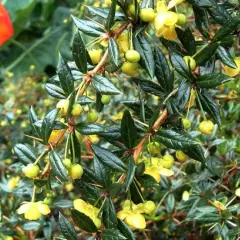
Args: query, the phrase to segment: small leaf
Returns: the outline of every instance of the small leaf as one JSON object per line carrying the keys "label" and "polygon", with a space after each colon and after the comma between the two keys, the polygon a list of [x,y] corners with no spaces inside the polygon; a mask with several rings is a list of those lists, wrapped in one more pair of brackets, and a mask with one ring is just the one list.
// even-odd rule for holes
{"label": "small leaf", "polygon": [[200,65],[204,63],[210,59],[215,53],[219,45],[219,44],[215,42],[210,44],[197,54],[194,58],[198,66],[199,65]]}
{"label": "small leaf", "polygon": [[115,208],[110,197],[108,197],[110,196],[106,197],[103,208],[103,219],[104,227],[108,229],[112,228],[116,228],[117,224],[117,219],[116,215]]}
{"label": "small leaf", "polygon": [[66,97],[65,93],[63,92],[62,88],[61,88],[58,86],[54,84],[48,83],[45,86],[45,88],[49,94],[49,95],[58,99],[65,99]]}
{"label": "small leaf", "polygon": [[71,70],[67,64],[63,59],[61,55],[59,55],[59,61],[57,69],[58,74],[60,83],[63,90],[67,95],[70,95],[74,89],[74,80],[72,75]]}
{"label": "small leaf", "polygon": [[117,171],[124,172],[126,171],[126,168],[123,162],[116,156],[108,150],[101,147],[95,146],[97,145],[92,144],[91,147],[94,153],[98,158],[101,162],[110,168]]}
{"label": "small leaf", "polygon": [[194,78],[194,77],[192,73],[189,69],[189,68],[182,57],[182,56],[175,52],[171,52],[173,53],[170,53],[170,60],[172,65],[177,72],[184,77],[189,80],[195,79]]}
{"label": "small leaf", "polygon": [[92,21],[88,20],[83,20],[76,17],[72,16],[74,22],[78,29],[84,33],[90,36],[97,37],[98,37],[104,34],[105,32],[105,30],[100,26]]}
{"label": "small leaf", "polygon": [[111,81],[104,77],[99,75],[95,75],[93,78],[92,85],[95,90],[102,94],[112,95],[116,95],[121,93],[119,89],[115,87],[115,86]]}
{"label": "small leaf", "polygon": [[221,125],[221,120],[219,106],[216,102],[211,96],[207,90],[203,89],[197,91],[198,95],[203,108],[210,116],[214,118],[215,122],[219,125]]}
{"label": "small leaf", "polygon": [[53,174],[61,180],[64,181],[68,181],[68,177],[67,174],[66,169],[60,157],[56,152],[53,151],[49,154],[51,166]]}
{"label": "small leaf", "polygon": [[157,187],[158,185],[158,184],[154,178],[150,175],[146,174],[143,175],[138,178],[139,183],[143,186],[142,187],[146,188],[150,188]]}
{"label": "small leaf", "polygon": [[173,89],[174,78],[173,73],[170,69],[167,61],[164,54],[163,53],[158,47],[155,47],[154,57],[155,61],[155,74],[158,81],[163,89],[166,93],[170,93]]}
{"label": "small leaf", "polygon": [[118,218],[118,223],[117,227],[122,234],[127,238],[125,239],[131,240],[135,240],[136,238],[134,234],[130,228],[122,221],[119,219]]}
{"label": "small leaf", "polygon": [[212,4],[211,0],[187,0],[190,4],[200,7],[212,7],[212,6],[213,2]]}
{"label": "small leaf", "polygon": [[59,217],[59,226],[62,234],[66,239],[71,240],[77,240],[77,234],[74,228],[67,218],[65,218],[60,212]]}
{"label": "small leaf", "polygon": [[101,233],[101,239],[104,240],[125,240],[128,238],[125,238],[125,236],[121,234],[119,230],[113,229],[103,229]]}
{"label": "small leaf", "polygon": [[82,213],[74,209],[72,209],[71,212],[72,218],[74,222],[78,227],[84,231],[92,233],[97,232],[97,229],[95,225],[91,219],[89,217]]}
{"label": "small leaf", "polygon": [[185,31],[181,30],[180,28],[176,28],[176,30],[178,37],[181,42],[183,46],[186,50],[187,51],[187,55],[191,56],[195,54],[196,52],[196,43],[193,35],[190,29],[190,28],[185,29]]}
{"label": "small leaf", "polygon": [[151,78],[154,78],[155,67],[153,53],[151,46],[147,41],[144,36],[143,36],[139,34],[138,36],[133,39],[134,46],[136,51],[138,51],[141,57],[140,61],[140,65],[145,69]]}
{"label": "small leaf", "polygon": [[209,74],[202,75],[197,79],[196,83],[197,83],[199,87],[204,88],[212,88],[229,81],[233,80],[232,78],[224,74],[220,73],[211,73]]}
{"label": "small leaf", "polygon": [[130,149],[134,147],[135,145],[136,138],[137,132],[136,127],[133,120],[131,115],[129,111],[127,110],[125,110],[123,117],[121,121],[121,135],[126,146]]}
{"label": "small leaf", "polygon": [[109,57],[113,64],[117,67],[118,67],[119,63],[119,58],[118,60],[119,55],[118,46],[116,42],[113,38],[110,38],[108,43]]}
{"label": "small leaf", "polygon": [[80,33],[78,31],[75,35],[73,40],[72,51],[73,58],[78,68],[82,73],[86,73],[87,71],[87,51],[83,40]]}
{"label": "small leaf", "polygon": [[48,182],[48,180],[44,179],[34,179],[34,184],[37,188],[41,188],[47,184]]}
{"label": "small leaf", "polygon": [[21,161],[25,164],[31,163],[36,161],[37,158],[34,152],[33,153],[33,149],[28,145],[26,144],[16,144],[14,148],[14,151],[20,161]]}
{"label": "small leaf", "polygon": [[217,54],[219,58],[223,63],[231,68],[232,68],[236,69],[237,67],[237,66],[228,50],[225,48],[221,46],[219,46],[217,50]]}
{"label": "small leaf", "polygon": [[116,6],[117,0],[113,0],[111,1],[111,5],[109,11],[109,12],[106,23],[106,29],[109,30],[110,30],[114,23],[115,14],[116,10]]}
{"label": "small leaf", "polygon": [[216,42],[216,41],[220,41],[224,38],[232,33],[233,31],[238,30],[238,27],[240,23],[240,19],[239,16],[235,16],[237,17],[231,18],[225,22],[225,24],[218,30],[214,36],[213,40]]}
{"label": "small leaf", "polygon": [[83,122],[76,125],[76,130],[82,134],[85,135],[93,135],[102,133],[107,132],[104,125],[97,124],[93,124],[83,123]]}
{"label": "small leaf", "polygon": [[128,189],[132,183],[133,180],[135,176],[135,173],[136,167],[132,158],[131,156],[129,159],[128,169],[125,181],[125,188],[127,193]]}

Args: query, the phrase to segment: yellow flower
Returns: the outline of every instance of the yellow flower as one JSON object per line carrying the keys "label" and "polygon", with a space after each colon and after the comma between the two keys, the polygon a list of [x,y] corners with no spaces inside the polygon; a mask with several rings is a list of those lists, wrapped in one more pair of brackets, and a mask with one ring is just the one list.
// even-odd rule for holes
{"label": "yellow flower", "polygon": [[224,211],[228,208],[225,206],[224,205],[224,204],[220,202],[215,200],[213,203],[213,205],[219,210]]}
{"label": "yellow flower", "polygon": [[240,71],[240,58],[235,58],[234,61],[237,66],[237,67],[236,69],[228,67],[227,65],[223,65],[223,68],[226,74],[231,77],[234,77],[238,75]]}
{"label": "yellow flower", "polygon": [[17,211],[18,214],[24,214],[25,219],[32,220],[36,220],[42,216],[40,215],[48,215],[50,213],[50,209],[49,209],[48,205],[45,204],[41,201],[37,201],[39,202],[24,202],[21,206]]}
{"label": "yellow flower", "polygon": [[13,190],[14,189],[18,186],[20,178],[19,176],[15,177],[14,177],[9,180],[7,185],[10,190]]}

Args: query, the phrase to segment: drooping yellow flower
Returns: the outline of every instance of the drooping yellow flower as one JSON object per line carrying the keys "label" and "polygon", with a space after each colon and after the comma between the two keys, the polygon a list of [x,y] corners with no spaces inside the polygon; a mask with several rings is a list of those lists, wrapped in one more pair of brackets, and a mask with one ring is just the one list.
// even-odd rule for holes
{"label": "drooping yellow flower", "polygon": [[14,189],[18,186],[20,178],[19,176],[15,177],[14,177],[9,180],[7,185],[10,190],[13,190]]}
{"label": "drooping yellow flower", "polygon": [[24,202],[17,211],[18,214],[24,214],[25,219],[32,220],[36,220],[42,216],[40,215],[47,215],[51,212],[48,206],[41,201],[37,201],[39,202]]}

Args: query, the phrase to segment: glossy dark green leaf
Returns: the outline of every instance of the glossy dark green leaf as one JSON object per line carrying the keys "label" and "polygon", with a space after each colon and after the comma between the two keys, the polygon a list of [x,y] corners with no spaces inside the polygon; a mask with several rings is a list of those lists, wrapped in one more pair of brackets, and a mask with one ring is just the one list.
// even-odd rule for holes
{"label": "glossy dark green leaf", "polygon": [[187,65],[184,60],[182,56],[175,52],[171,52],[170,55],[170,60],[172,65],[177,72],[184,77],[189,80],[193,80],[194,78],[193,74],[192,73]]}
{"label": "glossy dark green leaf", "polygon": [[110,30],[114,23],[115,14],[116,10],[116,6],[117,0],[113,0],[111,1],[111,5],[110,7],[108,16],[106,22],[106,29],[109,30]]}
{"label": "glossy dark green leaf", "polygon": [[156,139],[161,143],[165,145],[166,147],[178,150],[182,150],[187,151],[189,152],[187,153],[190,157],[194,156],[193,158],[202,162],[205,160],[205,159],[202,148],[200,147],[200,143],[196,141],[196,140],[186,133],[181,133],[171,130],[164,129],[160,129],[157,133],[156,135]]}
{"label": "glossy dark green leaf", "polygon": [[79,30],[84,33],[90,36],[97,37],[98,37],[104,34],[105,32],[105,30],[100,26],[92,21],[88,20],[83,20],[76,17],[72,16],[74,22],[78,29]]}
{"label": "glossy dark green leaf", "polygon": [[91,219],[89,217],[82,213],[74,209],[72,209],[71,212],[72,218],[74,222],[77,226],[78,227],[84,231],[92,233],[97,232],[97,229],[95,225]]}
{"label": "glossy dark green leaf", "polygon": [[209,37],[209,35],[208,33],[210,29],[208,17],[207,11],[203,8],[201,8],[193,6],[193,8],[195,19],[196,26],[202,35],[207,38]]}
{"label": "glossy dark green leaf", "polygon": [[213,55],[210,59],[201,65],[200,64],[199,71],[200,75],[202,75],[209,74],[214,72],[216,59],[215,55]]}
{"label": "glossy dark green leaf", "polygon": [[110,38],[108,43],[109,57],[112,62],[115,66],[118,66],[119,64],[119,58],[118,60],[119,55],[118,46],[116,42],[113,38]]}
{"label": "glossy dark green leaf", "polygon": [[211,88],[215,87],[219,85],[227,82],[233,80],[232,78],[222,73],[212,73],[208,74],[202,75],[197,79],[196,83],[197,83],[199,87],[204,88]]}
{"label": "glossy dark green leaf", "polygon": [[77,104],[78,103],[82,105],[90,104],[94,102],[92,99],[85,95],[81,96],[79,96],[77,100]]}
{"label": "glossy dark green leaf", "polygon": [[101,181],[98,184],[104,185],[102,186],[107,189],[111,182],[110,179],[110,173],[108,167],[101,162],[99,160],[95,155],[94,159],[94,163],[93,166],[94,172],[96,175],[96,177]]}
{"label": "glossy dark green leaf", "polygon": [[218,125],[221,125],[221,120],[219,106],[206,89],[202,89],[198,91],[198,95],[203,108],[215,121]]}
{"label": "glossy dark green leaf", "polygon": [[204,63],[210,59],[215,53],[219,45],[219,44],[215,42],[210,44],[197,54],[194,58],[198,66],[199,65],[200,65]]}
{"label": "glossy dark green leaf", "polygon": [[17,156],[17,157],[22,163],[26,164],[31,163],[36,161],[37,157],[33,150],[30,146],[31,145],[23,144],[16,144],[14,147],[14,151]]}
{"label": "glossy dark green leaf", "polygon": [[97,91],[102,94],[112,95],[116,95],[121,93],[121,92],[111,81],[104,77],[99,75],[95,75],[93,78],[92,83],[93,88]]}
{"label": "glossy dark green leaf", "polygon": [[123,162],[116,156],[108,150],[104,148],[96,146],[97,145],[92,144],[91,147],[95,155],[98,157],[99,161],[100,161],[111,169],[121,172],[125,172],[126,170],[126,168]]}
{"label": "glossy dark green leaf", "polygon": [[79,142],[76,135],[75,130],[73,133],[72,131],[70,138],[71,138],[70,145],[70,151],[72,159],[75,160],[75,163],[79,163],[81,159],[81,143],[79,143]]}
{"label": "glossy dark green leaf", "polygon": [[138,36],[133,39],[133,42],[135,50],[138,51],[141,57],[139,64],[140,62],[140,64],[146,71],[152,79],[153,78],[154,78],[155,67],[153,53],[151,46],[145,38],[145,37],[139,34]]}
{"label": "glossy dark green leaf", "polygon": [[186,50],[187,51],[187,55],[191,56],[195,54],[196,50],[196,43],[193,35],[190,29],[191,28],[186,28],[184,32],[181,28],[176,28],[176,30],[178,38],[181,42],[183,46]]}
{"label": "glossy dark green leaf", "polygon": [[41,188],[47,184],[48,182],[48,180],[44,179],[34,179],[34,184],[37,188]]}
{"label": "glossy dark green leaf", "polygon": [[109,195],[108,197],[106,197],[103,208],[103,213],[102,217],[104,226],[105,228],[110,229],[116,228],[117,224],[117,219],[116,215],[115,208],[111,199]]}
{"label": "glossy dark green leaf", "polygon": [[96,99],[95,108],[98,113],[99,113],[104,109],[104,105],[101,100],[102,96],[99,92],[96,92]]}
{"label": "glossy dark green leaf", "polygon": [[173,194],[171,193],[169,194],[168,195],[165,202],[167,212],[170,213],[172,213],[174,209],[176,201],[175,202],[175,198]]}
{"label": "glossy dark green leaf", "polygon": [[68,99],[69,101],[69,103],[66,115],[66,119],[68,119],[71,115],[71,111],[72,113],[73,106],[75,103],[76,93],[74,89],[73,91]]}
{"label": "glossy dark green leaf", "polygon": [[200,7],[212,7],[213,4],[211,0],[187,0],[190,4]]}
{"label": "glossy dark green leaf", "polygon": [[138,180],[142,187],[146,188],[150,188],[157,187],[158,185],[158,184],[154,178],[150,175],[146,174],[143,175],[138,178]]}
{"label": "glossy dark green leaf", "polygon": [[140,86],[140,87],[144,92],[158,96],[163,96],[165,95],[165,91],[162,86],[155,82],[148,80],[142,80],[137,78],[133,78],[130,80],[133,80],[136,84]]}
{"label": "glossy dark green leaf", "polygon": [[65,99],[66,97],[66,96],[62,89],[58,86],[54,84],[48,83],[45,86],[45,88],[49,94],[49,95],[58,99]]}
{"label": "glossy dark green leaf", "polygon": [[101,233],[101,239],[104,240],[125,240],[128,238],[125,238],[125,236],[121,234],[121,232],[119,230],[115,229],[103,229]]}
{"label": "glossy dark green leaf", "polygon": [[220,41],[224,38],[229,35],[234,31],[239,29],[240,20],[239,16],[235,16],[237,17],[231,18],[227,21],[225,23],[216,33],[214,36],[213,40],[216,42],[216,41]]}
{"label": "glossy dark green leaf", "polygon": [[52,169],[52,173],[62,181],[68,181],[68,177],[65,166],[64,165],[62,162],[61,158],[60,158],[59,154],[54,151],[51,151],[49,155],[50,159],[51,169]]}
{"label": "glossy dark green leaf", "polygon": [[175,52],[179,54],[180,55],[181,55],[185,52],[182,51],[182,48],[180,44],[174,41],[168,40],[163,37],[161,37],[159,38],[164,47],[168,49],[168,51],[173,52]]}
{"label": "glossy dark green leaf", "polygon": [[121,121],[121,135],[126,146],[130,149],[134,147],[135,145],[136,138],[137,132],[136,125],[135,127],[134,121],[129,111],[127,110],[125,110],[124,114]]}
{"label": "glossy dark green leaf", "polygon": [[237,68],[237,66],[234,60],[233,59],[233,58],[227,49],[221,46],[219,46],[217,50],[217,55],[224,65],[226,65],[230,67],[231,68],[235,68],[233,69]]}
{"label": "glossy dark green leaf", "polygon": [[77,240],[77,234],[72,224],[71,224],[67,218],[65,218],[60,212],[59,217],[59,226],[62,234],[66,239],[71,240]]}
{"label": "glossy dark green leaf", "polygon": [[[158,47],[155,47],[154,55],[155,63],[155,75],[162,88],[164,92],[169,93],[173,90],[174,78],[173,73],[170,69],[167,61],[164,54],[163,53]],[[156,87],[152,87],[155,88],[156,90]]]}
{"label": "glossy dark green leaf", "polygon": [[123,184],[115,182],[116,183],[111,184],[109,188],[108,189],[109,193],[111,197],[115,197],[119,196],[120,193],[123,187]]}
{"label": "glossy dark green leaf", "polygon": [[120,232],[126,237],[126,239],[130,240],[134,240],[136,239],[135,235],[132,231],[128,226],[128,225],[124,223],[124,222],[119,219],[118,218],[118,222],[117,227]]}
{"label": "glossy dark green leaf", "polygon": [[29,221],[31,222],[27,222],[23,224],[23,227],[22,225],[23,230],[28,231],[35,231],[39,230],[39,229],[41,225],[39,222],[33,221]]}
{"label": "glossy dark green leaf", "polygon": [[105,127],[105,126],[98,124],[90,124],[86,123],[82,122],[84,123],[80,123],[76,125],[76,130],[82,134],[87,135],[93,135],[102,133],[106,132]]}
{"label": "glossy dark green leaf", "polygon": [[74,89],[74,80],[72,75],[71,70],[67,64],[63,59],[61,55],[59,55],[59,61],[57,71],[59,78],[60,83],[63,90],[66,95],[70,95]]}
{"label": "glossy dark green leaf", "polygon": [[219,24],[224,25],[230,18],[231,20],[231,14],[227,11],[226,10],[224,6],[224,4],[217,4],[215,2],[211,8],[206,8],[206,9],[211,17],[212,17],[215,22]]}
{"label": "glossy dark green leaf", "polygon": [[49,112],[48,112],[42,122],[41,129],[41,133],[42,139],[45,145],[46,144],[48,143],[48,140],[53,129],[54,128],[55,120],[57,116],[59,109],[54,109]]}
{"label": "glossy dark green leaf", "polygon": [[34,123],[38,121],[39,120],[37,115],[33,107],[34,106],[31,106],[29,112],[29,121],[30,121],[33,133],[33,134],[39,138],[41,138],[41,126],[40,128],[34,125]]}
{"label": "glossy dark green leaf", "polygon": [[84,41],[83,40],[80,33],[78,32],[77,32],[74,37],[72,47],[72,52],[73,58],[78,68],[82,73],[86,73],[87,71],[87,52]]}
{"label": "glossy dark green leaf", "polygon": [[135,173],[136,167],[132,158],[130,156],[129,160],[127,173],[125,181],[125,186],[126,192],[130,186],[131,185],[133,180],[135,176]]}

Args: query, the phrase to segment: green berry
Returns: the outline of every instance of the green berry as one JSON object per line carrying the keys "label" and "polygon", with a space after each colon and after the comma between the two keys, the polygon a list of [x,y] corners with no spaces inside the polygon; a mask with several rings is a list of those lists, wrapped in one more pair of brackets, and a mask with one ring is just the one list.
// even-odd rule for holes
{"label": "green berry", "polygon": [[147,147],[148,150],[151,155],[155,155],[159,154],[161,148],[160,143],[156,142],[152,142],[148,144]]}
{"label": "green berry", "polygon": [[89,123],[93,123],[97,121],[98,117],[98,113],[94,110],[90,110],[92,111],[88,112],[87,116],[87,120]]}
{"label": "green berry", "polygon": [[139,53],[135,50],[129,50],[125,53],[125,57],[128,62],[135,63],[139,62],[140,58],[141,58]]}
{"label": "green berry", "polygon": [[109,104],[111,100],[111,96],[109,95],[102,95],[101,100],[101,102],[105,105]]}

